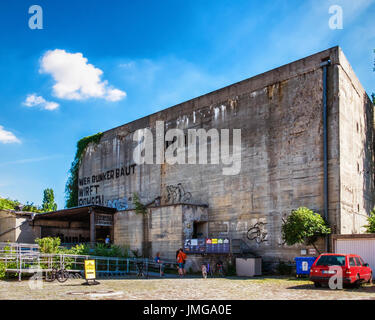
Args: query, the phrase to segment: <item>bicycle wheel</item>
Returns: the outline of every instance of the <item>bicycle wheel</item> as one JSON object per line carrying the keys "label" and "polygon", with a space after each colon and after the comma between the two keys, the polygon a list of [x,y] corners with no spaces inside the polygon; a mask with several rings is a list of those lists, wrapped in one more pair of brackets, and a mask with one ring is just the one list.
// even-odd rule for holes
{"label": "bicycle wheel", "polygon": [[54,270],[50,271],[47,271],[45,277],[45,281],[48,282],[53,282],[56,278],[56,271]]}
{"label": "bicycle wheel", "polygon": [[59,270],[57,273],[56,277],[58,281],[58,282],[62,283],[66,281],[69,277],[69,272],[68,272],[65,270]]}

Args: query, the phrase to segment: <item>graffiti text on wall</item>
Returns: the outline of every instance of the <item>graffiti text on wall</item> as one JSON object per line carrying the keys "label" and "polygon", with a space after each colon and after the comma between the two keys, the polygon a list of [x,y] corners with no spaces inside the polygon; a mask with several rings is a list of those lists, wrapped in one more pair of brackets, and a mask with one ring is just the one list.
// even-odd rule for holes
{"label": "graffiti text on wall", "polygon": [[124,176],[128,176],[135,173],[136,163],[131,165],[125,166],[111,170],[106,171],[106,172],[79,179],[79,189],[78,193],[79,201],[78,199],[79,206],[90,205],[99,205],[111,207],[116,208],[119,210],[126,210],[128,207],[126,198],[113,200],[108,200],[106,204],[104,201],[104,197],[100,191],[100,182],[107,180],[117,179]]}

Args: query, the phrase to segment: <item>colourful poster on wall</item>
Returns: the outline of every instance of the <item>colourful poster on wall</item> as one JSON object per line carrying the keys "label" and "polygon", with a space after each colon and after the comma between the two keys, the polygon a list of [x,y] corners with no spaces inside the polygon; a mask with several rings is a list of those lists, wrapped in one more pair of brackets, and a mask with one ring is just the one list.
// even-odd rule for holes
{"label": "colourful poster on wall", "polygon": [[215,253],[219,254],[230,253],[230,240],[227,238],[211,238],[203,239],[185,239],[184,249],[186,253]]}

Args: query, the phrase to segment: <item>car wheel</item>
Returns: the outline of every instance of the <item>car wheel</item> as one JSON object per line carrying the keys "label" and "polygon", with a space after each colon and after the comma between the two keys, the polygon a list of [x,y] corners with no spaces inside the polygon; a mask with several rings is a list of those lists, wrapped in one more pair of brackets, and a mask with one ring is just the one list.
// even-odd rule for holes
{"label": "car wheel", "polygon": [[321,283],[317,282],[314,282],[314,287],[316,288],[320,288],[321,287]]}
{"label": "car wheel", "polygon": [[371,271],[370,277],[367,283],[370,284],[374,283],[373,282],[373,275]]}
{"label": "car wheel", "polygon": [[357,273],[356,281],[354,282],[354,286],[355,288],[359,288],[361,285],[361,281],[359,276]]}

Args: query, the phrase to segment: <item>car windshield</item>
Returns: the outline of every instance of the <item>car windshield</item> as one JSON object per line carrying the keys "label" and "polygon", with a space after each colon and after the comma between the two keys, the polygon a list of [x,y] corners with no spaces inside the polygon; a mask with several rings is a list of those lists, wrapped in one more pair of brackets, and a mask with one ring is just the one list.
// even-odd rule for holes
{"label": "car windshield", "polygon": [[316,266],[345,266],[345,256],[326,255],[320,257],[316,264]]}

